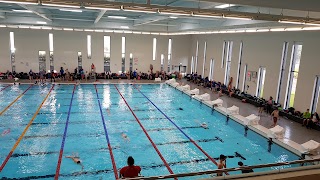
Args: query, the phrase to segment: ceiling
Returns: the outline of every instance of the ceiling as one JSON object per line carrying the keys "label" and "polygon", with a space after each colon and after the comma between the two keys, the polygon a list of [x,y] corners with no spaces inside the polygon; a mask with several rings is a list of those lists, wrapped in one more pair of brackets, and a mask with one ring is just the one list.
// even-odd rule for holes
{"label": "ceiling", "polygon": [[[67,28],[82,29],[99,29],[140,31],[155,32],[165,32],[169,33],[174,32],[199,31],[253,28],[259,28],[292,27],[297,26],[296,23],[305,23],[320,24],[320,1],[318,0],[299,0],[194,0],[70,0],[30,0],[6,1],[0,0],[0,24],[3,25],[24,27],[35,26],[43,26]],[[279,20],[291,21],[295,23],[280,23]],[[223,8],[219,8],[219,5],[230,6]],[[74,8],[73,6],[79,6]]]}

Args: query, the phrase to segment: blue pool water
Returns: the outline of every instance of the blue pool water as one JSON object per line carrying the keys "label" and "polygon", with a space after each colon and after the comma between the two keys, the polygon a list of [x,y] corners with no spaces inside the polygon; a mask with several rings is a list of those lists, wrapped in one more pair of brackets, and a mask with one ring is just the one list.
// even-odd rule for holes
{"label": "blue pool water", "polygon": [[[275,144],[270,147],[272,151],[268,152],[268,140],[249,129],[247,137],[244,136],[244,127],[230,119],[226,125],[226,117],[216,112],[172,88],[164,84],[156,85],[136,85],[140,92],[131,85],[75,85],[35,86],[25,85],[11,86],[1,91],[7,85],[0,85],[0,112],[4,109],[21,94],[26,92],[0,116],[0,133],[10,128],[10,133],[0,137],[0,162],[3,168],[0,174],[0,178],[7,178],[52,179],[58,174],[59,179],[115,179],[114,166],[118,169],[126,165],[126,160],[129,155],[135,157],[135,164],[142,166],[142,176],[153,176],[169,174],[171,169],[173,173],[183,173],[217,169],[215,164],[206,156],[217,160],[221,153],[228,156],[227,167],[238,167],[237,162],[242,161],[247,165],[252,165],[287,161],[298,160],[298,156]],[[78,153],[84,165],[83,169],[65,156],[72,155],[72,153]],[[124,132],[131,139],[128,143],[120,135]],[[205,129],[200,126],[200,122],[207,122],[209,129]],[[20,142],[19,138],[27,126],[28,128]],[[257,169],[254,171],[261,171],[272,170],[268,169]],[[200,177],[178,178],[181,179],[194,179]],[[288,168],[292,166],[282,166],[276,168]],[[236,174],[241,172],[233,172],[229,174]],[[48,98],[44,101],[48,93]],[[8,154],[13,149],[12,154]],[[111,154],[114,159],[113,164]],[[206,175],[201,177],[210,177]],[[117,91],[116,86],[121,94]],[[39,113],[35,112],[39,109]]]}

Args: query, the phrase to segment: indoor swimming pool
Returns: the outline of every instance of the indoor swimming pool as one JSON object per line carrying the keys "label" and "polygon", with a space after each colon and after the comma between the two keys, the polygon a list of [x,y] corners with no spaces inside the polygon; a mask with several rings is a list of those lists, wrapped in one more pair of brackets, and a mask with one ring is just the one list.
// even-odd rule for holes
{"label": "indoor swimming pool", "polygon": [[[33,179],[103,179],[108,180],[118,178],[119,169],[126,165],[127,156],[133,156],[136,165],[142,166],[142,176],[158,176],[162,175],[193,172],[217,169],[216,163],[221,153],[227,156],[227,167],[237,167],[240,160],[246,165],[253,165],[297,160],[301,157],[275,144],[270,145],[267,139],[250,130],[246,134],[243,126],[232,120],[226,121],[226,117],[175,89],[165,84],[135,85],[126,84],[70,85],[9,85],[1,84],[0,89],[0,143],[0,178]],[[82,161],[84,168],[65,157],[77,153]],[[209,174],[196,177],[187,177],[178,179],[187,179],[208,178]],[[270,168],[256,169],[254,172],[272,170]],[[209,126],[207,130],[200,125],[204,122]],[[288,168],[293,166],[288,165],[275,168]],[[128,136],[127,140],[122,137],[122,132]],[[238,174],[242,172],[230,172],[230,174]]]}

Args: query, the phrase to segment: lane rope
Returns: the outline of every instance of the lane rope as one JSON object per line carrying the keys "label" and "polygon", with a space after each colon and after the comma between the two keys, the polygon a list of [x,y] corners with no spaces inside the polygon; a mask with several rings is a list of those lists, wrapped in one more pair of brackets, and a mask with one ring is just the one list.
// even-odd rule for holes
{"label": "lane rope", "polygon": [[[170,174],[174,174],[172,170],[164,158],[155,144],[151,138],[142,124],[133,111],[129,105],[126,100],[121,93],[116,85],[114,84],[115,87],[121,97],[124,101],[127,106],[138,123],[149,140],[153,147],[156,151],[159,156],[168,170]],[[175,179],[177,179],[176,177]]]}
{"label": "lane rope", "polygon": [[10,86],[12,86],[10,84],[6,86],[0,90],[0,92],[1,92]]}
{"label": "lane rope", "polygon": [[[218,166],[218,163],[206,152],[190,137],[175,123],[158,107],[144,94],[137,88],[136,88],[134,84],[133,87],[143,95],[152,105],[170,121],[180,132],[184,134],[184,136],[188,138],[201,152],[217,166]],[[228,173],[226,172],[224,173],[228,175]]]}
{"label": "lane rope", "polygon": [[71,99],[70,102],[67,118],[65,125],[65,127],[62,141],[61,146],[59,153],[59,155],[56,171],[54,179],[57,180],[58,180],[59,176],[60,170],[62,159],[64,148],[66,137],[70,115],[73,99],[75,90],[76,90],[76,85],[74,85],[74,86]]}
{"label": "lane rope", "polygon": [[95,83],[94,86],[96,91],[96,95],[98,100],[100,112],[103,125],[105,133],[105,135],[108,145],[109,153],[111,158],[114,174],[116,179],[118,179],[118,174],[116,165],[112,150],[111,144],[109,138],[107,128],[105,122],[104,116],[102,110],[100,101],[97,88]]}
{"label": "lane rope", "polygon": [[0,112],[0,116],[6,111],[17,101],[30,89],[33,85],[31,85],[21,94],[12,102],[4,109]]}
{"label": "lane rope", "polygon": [[[0,168],[0,172],[1,172],[7,163],[13,153],[21,141],[23,137],[24,137],[27,131],[33,122],[34,120],[37,116],[44,103],[47,99],[52,91],[55,85],[53,85],[44,99],[31,119],[18,139],[10,151],[6,158],[2,164]],[[32,86],[31,84],[30,88]]]}

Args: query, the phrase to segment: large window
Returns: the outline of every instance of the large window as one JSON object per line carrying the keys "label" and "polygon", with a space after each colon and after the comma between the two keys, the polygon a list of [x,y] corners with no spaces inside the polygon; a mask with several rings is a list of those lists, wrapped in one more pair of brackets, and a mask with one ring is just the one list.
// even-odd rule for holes
{"label": "large window", "polygon": [[202,74],[202,78],[204,78],[205,70],[206,57],[207,43],[208,42],[205,42],[204,47],[204,56],[203,63]]}
{"label": "large window", "polygon": [[90,59],[91,59],[92,54],[91,53],[91,49],[92,51],[91,46],[91,35],[87,35],[87,58]]}
{"label": "large window", "polygon": [[248,64],[245,64],[243,74],[243,81],[242,88],[242,92],[245,92],[245,94],[247,90],[246,89],[246,81],[248,69]]}
{"label": "large window", "polygon": [[320,85],[320,76],[318,76],[320,75],[316,76],[314,84],[313,92],[312,96],[310,109],[313,114],[317,109],[318,101],[319,101]]}
{"label": "large window", "polygon": [[156,53],[157,39],[155,38],[153,38],[153,59],[155,62],[156,58]]}
{"label": "large window", "polygon": [[258,73],[258,78],[257,82],[256,95],[258,97],[263,97],[264,85],[265,80],[266,68],[264,67],[260,67]]}
{"label": "large window", "polygon": [[46,70],[46,52],[44,51],[39,51],[38,57],[39,61],[39,71]]}
{"label": "large window", "polygon": [[104,70],[105,72],[109,72],[110,70],[110,45],[111,41],[110,36],[104,36]]}
{"label": "large window", "polygon": [[277,91],[276,98],[275,100],[278,104],[280,100],[281,90],[283,79],[285,68],[287,56],[288,46],[289,43],[288,42],[284,42],[283,47],[281,60],[279,76]]}
{"label": "large window", "polygon": [[172,40],[170,37],[168,44],[168,72],[172,71],[171,70],[170,66],[171,66],[172,51]]}
{"label": "large window", "polygon": [[211,59],[210,62],[209,75],[208,79],[209,77],[209,81],[213,80],[214,66],[214,59]]}
{"label": "large window", "polygon": [[287,87],[285,100],[284,104],[284,108],[286,108],[293,107],[294,103],[295,94],[298,77],[300,62],[302,50],[302,43],[296,42],[295,42],[292,48],[291,59],[289,71]]}
{"label": "large window", "polygon": [[53,46],[53,34],[51,33],[49,33],[49,55],[50,65],[50,69],[51,71],[54,70],[54,62],[53,49],[54,51]]}
{"label": "large window", "polygon": [[15,54],[16,48],[15,50],[14,32],[10,32],[10,60],[12,68],[12,72],[15,71]]}
{"label": "large window", "polygon": [[196,51],[195,63],[194,68],[194,72],[197,72],[198,56],[199,44],[197,40]]}
{"label": "large window", "polygon": [[240,45],[239,54],[238,69],[237,73],[236,88],[238,89],[239,88],[240,74],[241,70],[242,56],[243,46],[243,42],[241,41]]}
{"label": "large window", "polygon": [[133,72],[133,55],[134,54],[130,53],[130,70],[129,68],[130,72]]}
{"label": "large window", "polygon": [[80,70],[82,67],[82,52],[78,52],[78,69]]}
{"label": "large window", "polygon": [[224,41],[223,43],[222,58],[221,64],[221,68],[224,68],[225,63],[226,51],[227,46],[228,48],[227,41]]}
{"label": "large window", "polygon": [[161,65],[161,71],[165,70],[164,69],[164,59],[165,61],[164,57],[165,58],[164,54],[161,54],[161,63],[160,61]]}
{"label": "large window", "polygon": [[121,72],[125,72],[125,58],[126,44],[126,38],[124,37],[122,37],[122,61],[121,68]]}
{"label": "large window", "polygon": [[191,72],[190,70],[191,74],[194,72],[194,56],[192,56],[191,59]]}
{"label": "large window", "polygon": [[[230,72],[231,65],[232,53],[233,41],[227,41],[226,46],[227,44],[226,50],[225,57],[224,55],[225,67],[225,72],[224,83],[226,86],[229,82]],[[224,48],[223,48],[224,50],[226,49]]]}

